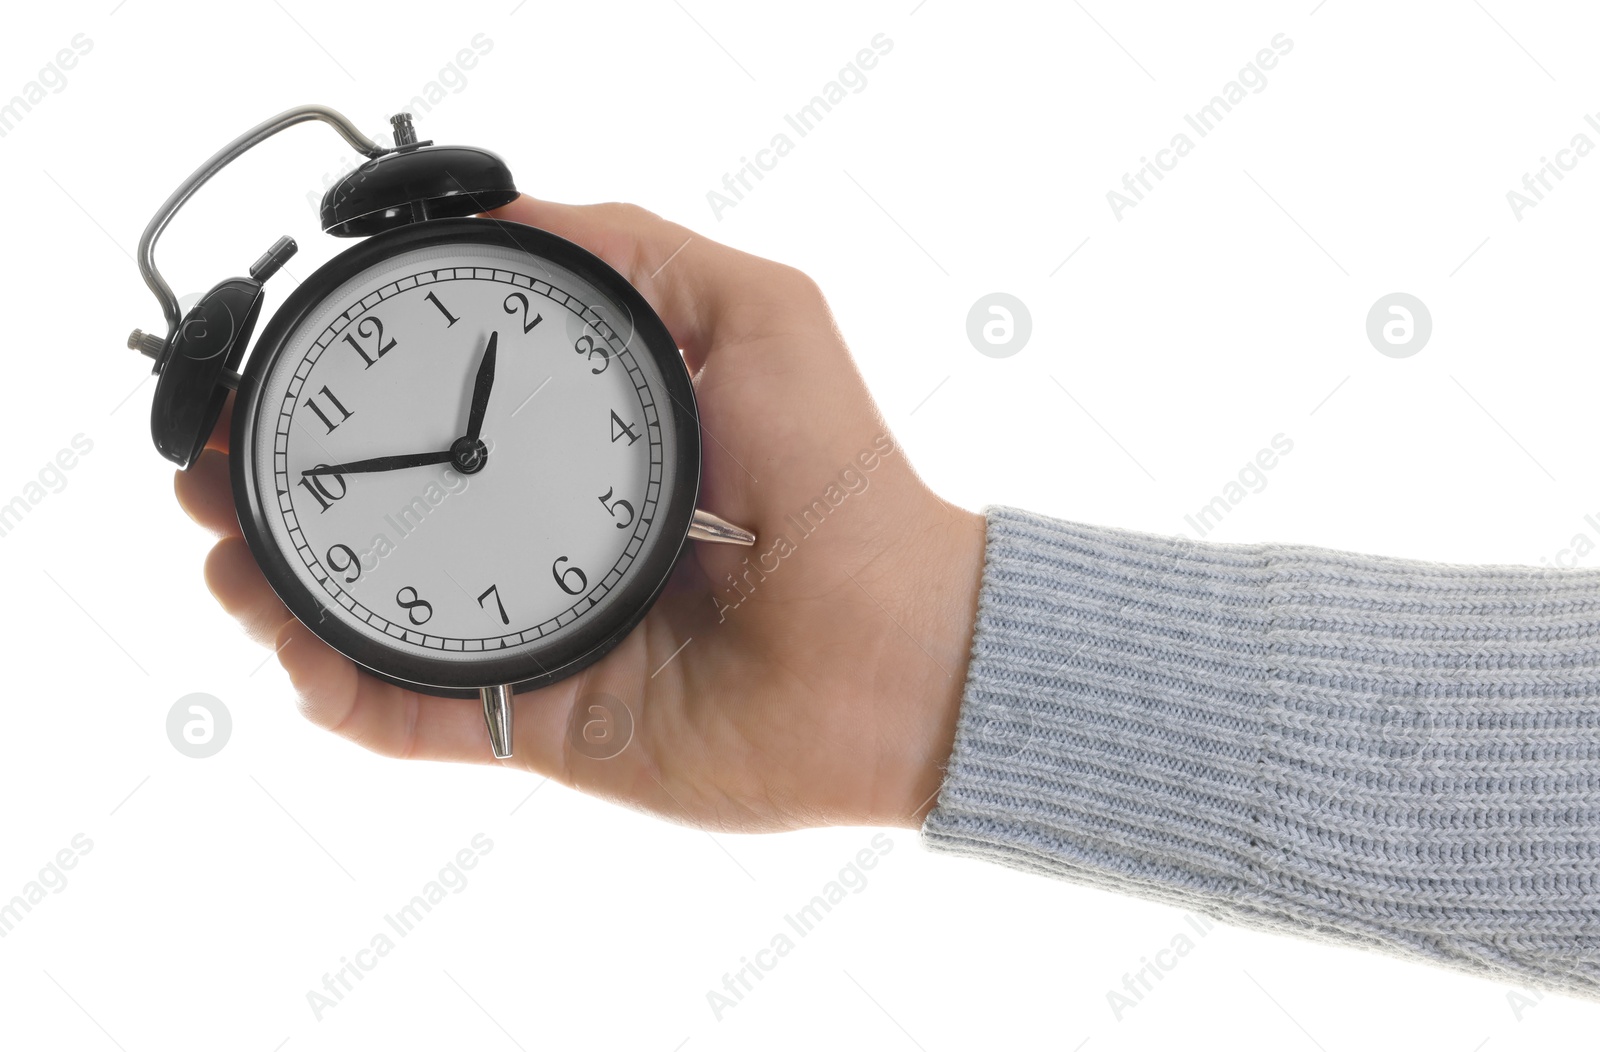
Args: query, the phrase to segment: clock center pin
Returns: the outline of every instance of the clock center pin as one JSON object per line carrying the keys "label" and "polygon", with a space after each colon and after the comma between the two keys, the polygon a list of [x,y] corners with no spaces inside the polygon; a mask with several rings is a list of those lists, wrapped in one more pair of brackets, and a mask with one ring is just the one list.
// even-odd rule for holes
{"label": "clock center pin", "polygon": [[464,474],[473,474],[481,471],[487,462],[488,450],[482,439],[463,436],[455,441],[450,447],[451,463],[455,470]]}

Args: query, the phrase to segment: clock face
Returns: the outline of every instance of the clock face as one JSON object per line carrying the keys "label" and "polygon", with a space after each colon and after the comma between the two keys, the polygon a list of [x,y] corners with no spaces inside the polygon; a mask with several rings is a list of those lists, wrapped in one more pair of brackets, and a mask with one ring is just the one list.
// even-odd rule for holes
{"label": "clock face", "polygon": [[484,220],[449,220],[382,235],[341,256],[307,281],[274,320],[251,362],[242,458],[241,518],[259,562],[292,610],[329,642],[381,674],[412,684],[458,689],[554,678],[597,656],[637,621],[660,588],[683,541],[698,481],[698,445],[692,392],[675,346],[641,298],[598,260],[548,234]]}

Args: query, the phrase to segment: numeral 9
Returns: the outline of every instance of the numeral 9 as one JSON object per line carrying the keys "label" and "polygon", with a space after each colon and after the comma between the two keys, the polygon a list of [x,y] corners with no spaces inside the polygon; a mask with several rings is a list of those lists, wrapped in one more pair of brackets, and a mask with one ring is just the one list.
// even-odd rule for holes
{"label": "numeral 9", "polygon": [[[336,544],[328,549],[325,558],[327,565],[336,573],[343,574],[352,570],[351,575],[344,578],[345,583],[352,583],[359,579],[361,572],[359,559],[353,549],[343,544]],[[335,553],[344,553],[344,560],[343,564],[335,560]]]}

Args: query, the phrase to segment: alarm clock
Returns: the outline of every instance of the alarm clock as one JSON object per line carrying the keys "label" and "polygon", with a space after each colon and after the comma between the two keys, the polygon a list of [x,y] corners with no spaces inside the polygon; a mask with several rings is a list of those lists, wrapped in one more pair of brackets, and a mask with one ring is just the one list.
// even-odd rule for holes
{"label": "alarm clock", "polygon": [[[391,117],[394,145],[383,148],[331,108],[308,105],[284,112],[247,131],[202,164],[153,216],[139,243],[138,269],[164,310],[166,337],[134,330],[128,345],[155,360],[151,434],[158,452],[185,470],[195,464],[232,389],[231,486],[243,536],[270,585],[291,612],[323,640],[379,678],[428,694],[481,698],[494,757],[512,755],[513,695],[563,679],[597,661],[640,623],[691,540],[753,545],[754,534],[697,508],[701,444],[695,396],[683,358],[663,322],[623,276],[590,252],[549,232],[480,215],[519,196],[505,162],[487,149],[419,142],[409,113]],[[250,349],[267,282],[297,250],[293,238],[282,237],[243,275],[221,281],[184,312],[153,262],[157,238],[194,191],[238,156],[285,128],[313,119],[330,125],[367,160],[326,190],[319,215],[326,234],[361,240],[303,279],[271,317]]]}

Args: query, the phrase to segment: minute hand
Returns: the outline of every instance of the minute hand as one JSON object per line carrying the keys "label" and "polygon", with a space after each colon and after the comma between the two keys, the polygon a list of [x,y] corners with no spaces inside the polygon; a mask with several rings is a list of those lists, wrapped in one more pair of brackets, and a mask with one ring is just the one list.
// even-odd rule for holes
{"label": "minute hand", "polygon": [[364,473],[394,470],[419,466],[448,463],[452,460],[451,451],[444,451],[396,455],[373,458],[335,465],[322,465],[302,470],[302,476],[314,475]]}

